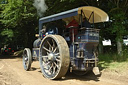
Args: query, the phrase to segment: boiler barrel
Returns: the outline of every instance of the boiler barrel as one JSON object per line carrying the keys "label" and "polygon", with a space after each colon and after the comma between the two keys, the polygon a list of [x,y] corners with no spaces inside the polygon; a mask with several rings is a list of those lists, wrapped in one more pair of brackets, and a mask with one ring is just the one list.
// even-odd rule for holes
{"label": "boiler barrel", "polygon": [[35,40],[33,44],[34,49],[35,48],[39,48],[40,42],[41,44],[41,38],[40,40],[39,38]]}

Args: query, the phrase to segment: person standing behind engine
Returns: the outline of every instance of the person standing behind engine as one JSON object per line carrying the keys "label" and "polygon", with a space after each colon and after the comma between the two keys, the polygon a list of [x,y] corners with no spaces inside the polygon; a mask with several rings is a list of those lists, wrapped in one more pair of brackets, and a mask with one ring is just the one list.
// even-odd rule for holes
{"label": "person standing behind engine", "polygon": [[70,35],[69,33],[70,39],[72,42],[73,40],[73,36],[72,35],[73,33],[71,32],[74,32],[74,40],[76,37],[75,36],[77,35],[78,31],[79,24],[78,23],[74,18],[66,27],[66,28],[71,29],[69,31]]}

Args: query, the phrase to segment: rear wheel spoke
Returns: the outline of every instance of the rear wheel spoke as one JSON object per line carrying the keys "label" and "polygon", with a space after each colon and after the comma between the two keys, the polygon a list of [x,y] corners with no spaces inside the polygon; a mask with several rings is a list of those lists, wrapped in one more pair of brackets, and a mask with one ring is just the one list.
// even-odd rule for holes
{"label": "rear wheel spoke", "polygon": [[50,68],[49,69],[50,74],[53,67],[53,62]]}
{"label": "rear wheel spoke", "polygon": [[55,46],[55,41],[52,39],[53,46]]}
{"label": "rear wheel spoke", "polygon": [[57,46],[53,51],[53,53],[55,53],[57,49]]}
{"label": "rear wheel spoke", "polygon": [[58,64],[54,62],[55,67],[58,69],[59,69],[59,65]]}
{"label": "rear wheel spoke", "polygon": [[50,47],[52,47],[50,43],[49,42],[48,40],[47,42]]}
{"label": "rear wheel spoke", "polygon": [[44,61],[42,65],[44,66],[44,69],[48,70],[49,68],[49,66],[50,62],[45,63]]}
{"label": "rear wheel spoke", "polygon": [[59,56],[60,54],[61,53],[56,53],[53,55]]}
{"label": "rear wheel spoke", "polygon": [[48,56],[42,56],[43,61],[46,62],[48,61]]}
{"label": "rear wheel spoke", "polygon": [[47,48],[43,46],[43,49],[47,51],[47,52],[51,52],[51,51],[47,49]]}
{"label": "rear wheel spoke", "polygon": [[54,51],[54,47],[52,47],[51,51],[52,49],[52,53]]}
{"label": "rear wheel spoke", "polygon": [[54,59],[58,62],[60,62],[60,60],[58,59]]}
{"label": "rear wheel spoke", "polygon": [[54,66],[53,69],[53,74],[55,74],[56,66]]}

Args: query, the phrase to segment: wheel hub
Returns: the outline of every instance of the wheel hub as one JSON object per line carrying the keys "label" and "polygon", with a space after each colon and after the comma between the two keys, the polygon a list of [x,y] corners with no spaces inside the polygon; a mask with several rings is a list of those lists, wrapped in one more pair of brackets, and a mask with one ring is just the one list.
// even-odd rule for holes
{"label": "wheel hub", "polygon": [[54,55],[55,54],[51,53],[49,54],[48,55],[48,60],[53,61],[54,61],[55,57],[54,59]]}
{"label": "wheel hub", "polygon": [[25,61],[28,61],[28,58],[25,58]]}

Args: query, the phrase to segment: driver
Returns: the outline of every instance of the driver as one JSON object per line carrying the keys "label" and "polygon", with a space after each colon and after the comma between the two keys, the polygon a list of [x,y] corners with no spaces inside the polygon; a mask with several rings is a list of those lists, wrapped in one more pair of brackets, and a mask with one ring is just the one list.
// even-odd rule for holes
{"label": "driver", "polygon": [[41,29],[42,34],[45,34],[46,32],[46,26],[44,24],[42,31]]}
{"label": "driver", "polygon": [[[74,19],[65,27],[70,29],[70,38],[73,42],[73,36],[72,35],[73,33],[72,32],[74,31],[74,40],[76,37],[75,36],[77,35],[78,31],[78,29],[77,29],[79,26],[78,22]],[[71,28],[72,28],[72,29],[71,30]]]}

